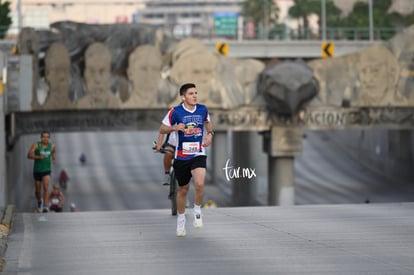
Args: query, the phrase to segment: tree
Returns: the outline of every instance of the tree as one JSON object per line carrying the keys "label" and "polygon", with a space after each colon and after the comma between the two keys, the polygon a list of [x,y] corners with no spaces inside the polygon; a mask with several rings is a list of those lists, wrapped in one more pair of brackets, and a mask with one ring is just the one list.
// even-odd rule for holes
{"label": "tree", "polygon": [[300,24],[299,36],[302,37],[307,33],[310,33],[309,24],[309,16],[312,14],[316,14],[321,10],[321,6],[320,1],[308,0],[294,0],[294,4],[293,6],[289,8],[288,13],[290,17],[301,20],[303,24]]}
{"label": "tree", "polygon": [[[379,29],[390,29],[394,30],[398,23],[402,21],[401,15],[394,13],[390,15],[388,12],[392,4],[392,0],[383,0],[381,1],[373,1],[373,20],[374,28]],[[343,21],[343,26],[351,28],[355,30],[361,29],[368,30],[369,26],[369,4],[361,1],[359,1],[354,4],[352,11],[348,15]],[[388,39],[395,33],[383,33],[380,39]],[[364,31],[360,37],[360,38],[365,39],[369,39],[368,31]]]}
{"label": "tree", "polygon": [[[339,27],[341,24],[341,14],[342,12],[340,8],[338,8],[332,0],[326,0],[326,21],[327,27]],[[321,22],[322,20],[322,16],[321,12],[318,13],[319,17],[319,21]]]}
{"label": "tree", "polygon": [[[279,13],[279,9],[273,0],[244,0],[241,4],[241,12],[245,19],[254,23],[256,29],[259,29],[260,25],[264,29],[266,28],[269,33],[270,28],[276,24],[278,17]],[[268,38],[268,32],[266,35]]]}
{"label": "tree", "polygon": [[[301,31],[298,33],[302,36],[310,33],[311,31],[309,27],[309,16],[313,14],[318,15],[319,19],[318,22],[320,31],[322,24],[322,0],[294,0],[294,5],[290,8],[288,12],[291,17],[302,21],[303,32]],[[341,10],[336,6],[332,0],[326,0],[326,26],[336,26],[340,24],[340,18]]]}
{"label": "tree", "polygon": [[4,39],[5,36],[9,28],[12,23],[12,20],[10,16],[10,4],[12,4],[8,1],[2,1],[0,0],[0,39]]}

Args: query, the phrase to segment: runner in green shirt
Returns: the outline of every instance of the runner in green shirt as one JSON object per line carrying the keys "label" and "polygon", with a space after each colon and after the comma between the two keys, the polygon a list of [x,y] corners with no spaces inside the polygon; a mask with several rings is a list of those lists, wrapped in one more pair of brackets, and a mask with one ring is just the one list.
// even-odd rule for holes
{"label": "runner in green shirt", "polygon": [[[50,137],[50,133],[47,131],[41,131],[41,141],[33,144],[28,152],[27,157],[34,160],[34,164],[33,173],[35,181],[35,194],[38,204],[38,208],[41,208],[43,203],[43,208],[38,211],[49,212],[49,184],[51,176],[52,164],[55,164],[55,153],[56,155],[55,145],[49,141]],[[42,186],[43,188],[43,200],[41,194],[42,192]]]}

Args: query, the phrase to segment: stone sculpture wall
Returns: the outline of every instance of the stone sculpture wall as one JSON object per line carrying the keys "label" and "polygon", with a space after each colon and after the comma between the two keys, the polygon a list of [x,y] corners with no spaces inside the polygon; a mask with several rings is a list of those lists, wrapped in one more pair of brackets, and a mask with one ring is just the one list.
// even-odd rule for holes
{"label": "stone sculpture wall", "polygon": [[358,52],[341,57],[331,59],[317,60],[309,62],[309,66],[314,69],[314,75],[320,84],[320,90],[317,97],[313,100],[311,104],[316,106],[323,105],[329,105],[346,107],[399,106],[412,106],[414,103],[414,96],[413,92],[414,82],[414,77],[413,73],[414,65],[414,25],[396,36],[386,43],[374,45]]}
{"label": "stone sculpture wall", "polygon": [[70,69],[71,67],[70,56],[65,46],[60,42],[54,42],[49,48],[45,57],[45,78],[48,85],[48,91],[46,99],[42,106],[43,109],[71,109],[76,106],[70,101],[69,91],[70,93],[71,73]]}
{"label": "stone sculpture wall", "polygon": [[[152,27],[142,26],[138,29],[126,26],[123,31],[134,36],[128,38],[137,42],[131,43],[126,35],[112,36],[107,34],[116,27],[94,25],[88,26],[71,22],[53,24],[60,32],[47,33],[25,30],[20,42],[31,40],[31,47],[43,50],[46,57],[44,62],[35,62],[36,69],[39,73],[38,78],[47,84],[47,96],[44,104],[33,105],[33,109],[52,110],[78,108],[76,109],[151,108],[170,107],[179,103],[178,88],[185,82],[195,82],[199,92],[199,102],[206,104],[213,108],[232,108],[249,104],[257,95],[256,85],[259,73],[266,67],[263,62],[251,59],[241,60],[220,56],[209,51],[200,40],[192,39],[185,39],[176,43],[166,39],[166,35]],[[36,92],[38,88],[34,88],[34,97],[38,98]],[[47,41],[53,41],[46,47]],[[125,55],[128,61],[122,61]]]}
{"label": "stone sculpture wall", "polygon": [[[20,52],[34,55],[34,73],[38,72],[33,84],[33,109],[69,109],[72,103],[79,109],[102,108],[151,108],[168,107],[179,104],[178,87],[186,82],[195,82],[199,91],[199,102],[206,104],[212,108],[221,108],[230,109],[251,104],[267,104],[271,102],[279,102],[283,104],[267,108],[277,113],[292,114],[308,103],[312,106],[360,107],[380,106],[411,106],[414,102],[413,88],[414,84],[414,26],[397,35],[388,42],[375,45],[358,52],[337,58],[314,60],[298,66],[295,62],[283,62],[286,67],[282,70],[276,68],[279,64],[266,66],[262,61],[250,59],[236,59],[218,55],[209,51],[201,41],[189,38],[179,41],[169,40],[168,35],[152,26],[138,25],[113,26],[109,25],[90,25],[71,22],[60,22],[53,25],[57,31],[47,33],[24,29],[19,37]],[[39,87],[39,80],[43,79],[48,85],[48,95],[44,105],[40,104],[36,92]],[[292,80],[298,81],[307,78],[300,88],[293,84]],[[36,59],[42,51],[47,52],[45,60]],[[67,100],[55,99],[67,96]],[[268,100],[276,94],[276,100]],[[70,61],[70,70],[68,70],[68,56]],[[60,72],[59,77],[53,74]],[[302,90],[306,87],[306,95]],[[66,47],[66,53],[62,46]]]}
{"label": "stone sculpture wall", "polygon": [[85,90],[85,95],[82,96],[76,104],[78,109],[114,109],[118,108],[120,103],[116,96],[112,93],[110,88],[111,68],[111,63],[112,59],[111,54],[107,47],[101,43],[97,43],[95,42],[89,46],[85,53],[85,68],[84,72]]}

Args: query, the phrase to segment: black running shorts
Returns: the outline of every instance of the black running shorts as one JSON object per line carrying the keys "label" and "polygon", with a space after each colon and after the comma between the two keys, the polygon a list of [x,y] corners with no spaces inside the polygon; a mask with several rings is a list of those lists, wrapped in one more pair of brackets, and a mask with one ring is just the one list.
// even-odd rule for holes
{"label": "black running shorts", "polygon": [[51,174],[51,171],[49,171],[47,172],[33,173],[34,179],[37,181],[41,181],[44,176],[47,176]]}
{"label": "black running shorts", "polygon": [[206,168],[206,158],[208,158],[204,155],[202,156],[198,156],[193,158],[189,160],[179,160],[175,159],[173,165],[175,173],[176,178],[178,182],[179,186],[183,186],[189,183],[191,179],[192,176],[191,171],[196,168]]}

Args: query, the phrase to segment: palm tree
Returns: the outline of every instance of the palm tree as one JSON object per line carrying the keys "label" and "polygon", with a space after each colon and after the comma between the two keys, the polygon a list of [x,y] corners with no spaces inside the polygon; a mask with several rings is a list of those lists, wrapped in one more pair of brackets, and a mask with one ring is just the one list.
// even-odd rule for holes
{"label": "palm tree", "polygon": [[302,25],[300,25],[299,36],[302,38],[305,33],[309,33],[309,19],[308,17],[312,14],[318,14],[320,13],[321,7],[320,1],[308,0],[294,0],[294,6],[290,7],[288,12],[290,17],[297,19],[301,19],[302,23]]}
{"label": "palm tree", "polygon": [[[270,27],[276,24],[278,17],[279,9],[273,0],[244,0],[241,4],[241,12],[245,19],[254,23],[256,29],[259,29],[259,26],[261,26],[268,31]],[[268,39],[268,32],[266,36]]]}
{"label": "palm tree", "polygon": [[[321,33],[322,25],[322,0],[294,0],[294,4],[289,10],[289,15],[293,18],[297,19],[301,19],[304,33],[308,35],[311,31],[309,27],[309,16],[313,14],[320,16],[318,22],[320,31]],[[340,19],[341,11],[335,4],[332,0],[325,0],[326,16],[326,22],[327,26],[338,26],[340,23]],[[300,36],[303,36],[302,32],[299,32]]]}

